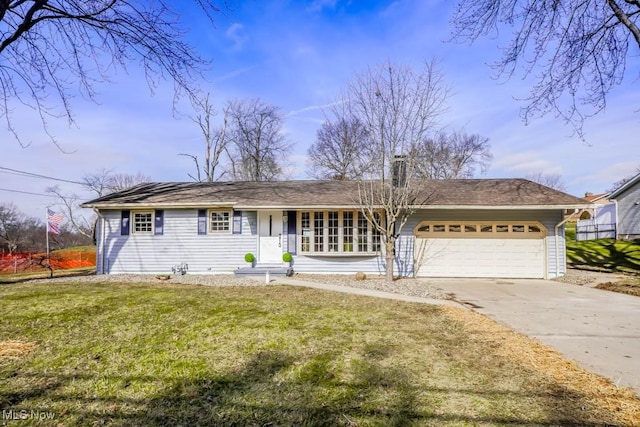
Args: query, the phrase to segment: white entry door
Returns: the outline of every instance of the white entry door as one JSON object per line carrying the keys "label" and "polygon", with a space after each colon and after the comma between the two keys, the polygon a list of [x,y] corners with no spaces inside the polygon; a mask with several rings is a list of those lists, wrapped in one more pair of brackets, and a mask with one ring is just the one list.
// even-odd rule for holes
{"label": "white entry door", "polygon": [[283,244],[283,211],[258,211],[259,248],[258,261],[264,263],[275,263],[282,262]]}

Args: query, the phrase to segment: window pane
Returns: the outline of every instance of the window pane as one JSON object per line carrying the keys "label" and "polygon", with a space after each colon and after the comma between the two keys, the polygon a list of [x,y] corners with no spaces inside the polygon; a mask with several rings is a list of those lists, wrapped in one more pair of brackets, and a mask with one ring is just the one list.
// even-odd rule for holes
{"label": "window pane", "polygon": [[512,232],[517,233],[524,233],[525,231],[525,226],[523,225],[512,225]]}
{"label": "window pane", "polygon": [[353,252],[353,212],[349,211],[345,211],[347,212],[343,212],[343,252]]}
{"label": "window pane", "polygon": [[328,214],[328,252],[337,252],[339,247],[339,243],[338,241],[339,237],[338,232],[338,211],[329,211]]}
{"label": "window pane", "polygon": [[536,225],[529,225],[528,227],[528,231],[532,233],[540,233],[542,231],[540,227]]}
{"label": "window pane", "polygon": [[230,215],[228,211],[212,211],[210,214],[210,232],[230,231]]}
{"label": "window pane", "polygon": [[493,226],[491,225],[482,225],[481,228],[481,232],[486,233],[484,232],[489,232],[489,233],[493,231]]}
{"label": "window pane", "polygon": [[368,222],[362,212],[358,212],[358,252],[368,252]]}
{"label": "window pane", "polygon": [[464,227],[464,231],[469,233],[473,233],[477,232],[477,228],[476,225],[465,225]]}
{"label": "window pane", "polygon": [[433,225],[432,230],[434,232],[445,232],[446,230],[446,226],[444,225],[439,224],[437,225]]}
{"label": "window pane", "polygon": [[429,232],[430,230],[430,225],[423,225],[419,227],[417,231],[422,232]]}
{"label": "window pane", "polygon": [[319,252],[324,252],[324,212],[314,212],[314,251]]}
{"label": "window pane", "polygon": [[134,222],[134,232],[139,233],[152,233],[152,213],[134,213],[133,224]]}
{"label": "window pane", "polygon": [[[377,252],[381,251],[381,235],[379,230],[372,224],[371,226],[372,230],[372,251]],[[380,223],[381,218],[380,214],[376,212],[377,213],[374,213],[375,222]]]}
{"label": "window pane", "polygon": [[302,233],[301,242],[301,252],[310,252],[310,240],[311,236],[310,219],[310,212],[301,212],[301,235]]}
{"label": "window pane", "polygon": [[461,225],[449,225],[448,227],[448,231],[451,232],[457,233],[461,232]]}
{"label": "window pane", "polygon": [[501,233],[505,233],[509,231],[509,226],[507,225],[496,225],[496,232]]}

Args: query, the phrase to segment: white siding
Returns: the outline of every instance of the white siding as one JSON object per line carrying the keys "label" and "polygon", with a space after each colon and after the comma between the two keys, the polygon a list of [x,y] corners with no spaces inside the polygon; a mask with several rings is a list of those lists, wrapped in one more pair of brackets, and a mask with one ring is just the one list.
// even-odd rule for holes
{"label": "white siding", "polygon": [[242,234],[217,234],[197,235],[197,210],[164,210],[164,235],[120,235],[120,211],[104,211],[106,233],[103,247],[99,243],[99,253],[104,247],[105,273],[169,273],[172,266],[182,263],[188,264],[190,273],[229,273],[237,268],[245,265],[244,254],[248,252],[257,253],[256,220],[255,212],[243,212],[242,221]]}
{"label": "white siding", "polygon": [[295,272],[302,273],[348,274],[360,271],[370,274],[384,274],[385,269],[383,255],[359,256],[346,257],[340,256],[314,256],[296,255],[294,259],[293,267]]}
{"label": "white siding", "polygon": [[618,228],[617,233],[619,238],[628,239],[633,239],[640,238],[640,183],[637,183],[621,194],[616,198],[617,202]]}

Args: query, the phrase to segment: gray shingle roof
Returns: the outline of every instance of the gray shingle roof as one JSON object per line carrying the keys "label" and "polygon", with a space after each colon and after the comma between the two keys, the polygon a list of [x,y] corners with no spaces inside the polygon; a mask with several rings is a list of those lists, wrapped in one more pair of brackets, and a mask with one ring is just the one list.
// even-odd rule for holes
{"label": "gray shingle roof", "polygon": [[[351,181],[275,181],[273,182],[223,182],[209,183],[187,182],[146,183],[87,202],[82,206],[103,209],[157,207],[192,207],[233,206],[237,208],[280,208],[345,207],[357,205],[358,183]],[[426,200],[425,205],[432,207],[462,206],[479,207],[510,207],[519,206],[526,207],[543,206],[569,208],[588,207],[584,200],[524,179],[464,179],[462,180],[438,180],[420,181],[421,200]]]}

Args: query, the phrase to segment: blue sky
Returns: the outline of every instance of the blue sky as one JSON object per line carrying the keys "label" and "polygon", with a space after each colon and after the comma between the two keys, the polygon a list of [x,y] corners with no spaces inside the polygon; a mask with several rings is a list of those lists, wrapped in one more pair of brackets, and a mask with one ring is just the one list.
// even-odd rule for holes
{"label": "blue sky", "polygon": [[[238,1],[232,12],[217,17],[215,29],[189,9],[184,11],[190,23],[189,39],[212,64],[202,88],[210,92],[214,105],[221,106],[229,98],[258,98],[281,107],[286,115],[285,131],[293,147],[288,161],[292,166],[288,172],[293,179],[305,179],[305,154],[323,120],[322,106],[331,102],[354,74],[386,61],[417,66],[436,57],[453,93],[441,122],[442,128],[461,129],[489,138],[494,158],[484,177],[519,177],[535,172],[561,174],[571,194],[582,196],[586,191],[602,192],[640,166],[640,150],[637,142],[640,126],[636,93],[637,60],[628,67],[626,82],[611,93],[605,113],[589,121],[585,128],[588,144],[572,135],[572,129],[550,114],[525,125],[520,117],[521,99],[527,96],[531,81],[516,77],[496,80],[489,64],[500,58],[499,46],[506,41],[489,37],[471,45],[449,42],[451,28],[449,24],[455,2],[443,0],[354,1],[327,0],[303,1]],[[185,102],[177,105],[182,113],[176,117],[172,111],[172,84],[166,81],[151,94],[136,64],[129,65],[128,73],[119,70],[110,83],[98,86],[98,105],[77,97],[72,104],[77,125],[69,127],[64,119],[50,121],[51,129],[65,152],[55,147],[37,124],[37,117],[26,108],[16,108],[14,115],[24,141],[32,144],[23,149],[4,128],[0,132],[3,149],[0,166],[29,171],[70,180],[79,180],[82,175],[104,168],[127,173],[142,172],[157,181],[184,181],[193,170],[193,164],[177,153],[202,153],[201,137],[198,128],[187,116],[193,113]],[[0,202],[10,201],[32,216],[44,216],[44,208],[55,201],[49,197],[0,191]],[[0,187],[40,194],[55,182],[0,172]],[[58,182],[64,190],[88,197],[78,186]]]}

